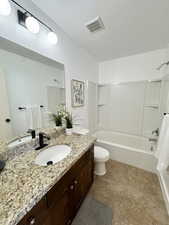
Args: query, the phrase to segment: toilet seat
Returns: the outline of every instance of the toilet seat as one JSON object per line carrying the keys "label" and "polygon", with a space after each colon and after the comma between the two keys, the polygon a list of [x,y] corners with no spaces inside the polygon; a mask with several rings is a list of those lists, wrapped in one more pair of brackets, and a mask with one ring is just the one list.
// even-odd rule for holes
{"label": "toilet seat", "polygon": [[100,161],[104,162],[108,160],[109,158],[109,152],[105,149],[101,147],[97,146],[95,146],[94,149],[94,157],[95,161]]}

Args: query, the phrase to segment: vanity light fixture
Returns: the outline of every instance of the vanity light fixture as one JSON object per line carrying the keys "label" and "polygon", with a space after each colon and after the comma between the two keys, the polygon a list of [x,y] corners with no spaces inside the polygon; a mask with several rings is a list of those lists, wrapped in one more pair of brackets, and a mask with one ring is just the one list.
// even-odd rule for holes
{"label": "vanity light fixture", "polygon": [[39,23],[34,17],[30,16],[28,16],[25,21],[25,24],[28,30],[33,33],[35,34],[39,33],[40,28]]}
{"label": "vanity light fixture", "polygon": [[30,14],[26,13],[28,12],[23,13],[23,12],[19,10],[17,11],[18,17],[18,23],[26,28],[31,32],[35,34],[39,33],[40,29],[39,21],[34,17]]}
{"label": "vanity light fixture", "polygon": [[48,30],[48,39],[51,44],[57,44],[58,40],[58,38],[55,32],[45,23],[41,20],[35,16],[14,0],[0,0],[0,14],[3,15],[9,15],[11,11],[11,6],[9,1],[10,1],[15,4],[15,5],[21,9],[20,11],[18,8],[17,13],[18,19],[18,23],[26,28],[31,32],[35,34],[39,33],[40,29],[40,24],[47,28]]}
{"label": "vanity light fixture", "polygon": [[0,15],[6,16],[10,15],[11,11],[11,6],[9,2],[9,0],[1,0],[0,5]]}

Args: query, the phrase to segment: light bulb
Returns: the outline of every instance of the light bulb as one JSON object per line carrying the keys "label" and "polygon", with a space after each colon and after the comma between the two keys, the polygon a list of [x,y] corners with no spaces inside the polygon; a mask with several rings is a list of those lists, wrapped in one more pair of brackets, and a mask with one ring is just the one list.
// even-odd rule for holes
{"label": "light bulb", "polygon": [[58,40],[58,39],[57,35],[53,32],[52,31],[48,33],[48,40],[49,40],[51,44],[57,44]]}
{"label": "light bulb", "polygon": [[6,16],[10,15],[11,11],[11,6],[8,0],[1,0],[0,5],[0,15]]}
{"label": "light bulb", "polygon": [[34,18],[34,17],[30,16],[26,18],[25,24],[28,30],[33,33],[36,34],[39,32],[40,28],[38,21]]}

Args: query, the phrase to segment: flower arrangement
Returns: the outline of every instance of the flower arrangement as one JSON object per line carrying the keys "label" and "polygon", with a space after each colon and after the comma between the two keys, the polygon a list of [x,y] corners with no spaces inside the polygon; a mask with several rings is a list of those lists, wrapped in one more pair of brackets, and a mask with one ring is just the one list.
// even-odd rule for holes
{"label": "flower arrangement", "polygon": [[66,112],[66,114],[64,118],[66,122],[66,128],[68,129],[72,129],[73,127],[73,121],[72,114],[68,112]]}
{"label": "flower arrangement", "polygon": [[56,126],[62,126],[62,118],[64,118],[65,114],[65,107],[63,105],[59,105],[58,107],[57,105],[57,112],[54,114],[52,114],[52,119],[55,123]]}
{"label": "flower arrangement", "polygon": [[73,121],[72,114],[68,112],[67,111],[64,118],[66,125],[66,130],[65,131],[67,135],[72,135]]}
{"label": "flower arrangement", "polygon": [[73,118],[71,113],[66,110],[65,106],[61,105],[60,104],[57,108],[57,110],[56,114],[52,114],[52,120],[55,122],[56,126],[63,126],[64,121],[65,122],[66,134],[70,135],[72,134],[73,122]]}
{"label": "flower arrangement", "polygon": [[60,117],[60,116],[56,114],[52,114],[52,118],[55,123],[56,126],[62,126],[62,117]]}

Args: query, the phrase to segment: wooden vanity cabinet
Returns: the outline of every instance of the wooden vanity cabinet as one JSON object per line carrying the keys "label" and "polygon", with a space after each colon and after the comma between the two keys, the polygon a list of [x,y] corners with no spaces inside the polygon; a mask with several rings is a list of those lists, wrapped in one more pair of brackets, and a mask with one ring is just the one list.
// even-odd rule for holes
{"label": "wooden vanity cabinet", "polygon": [[22,220],[18,225],[70,225],[78,210],[93,182],[94,158],[94,146],[92,146],[71,168],[54,186],[44,197]]}
{"label": "wooden vanity cabinet", "polygon": [[51,190],[47,193],[47,198],[48,202],[49,212],[51,216],[51,225],[70,225],[77,212],[89,189],[92,184],[93,180],[94,157],[94,147],[92,146],[75,164]]}

